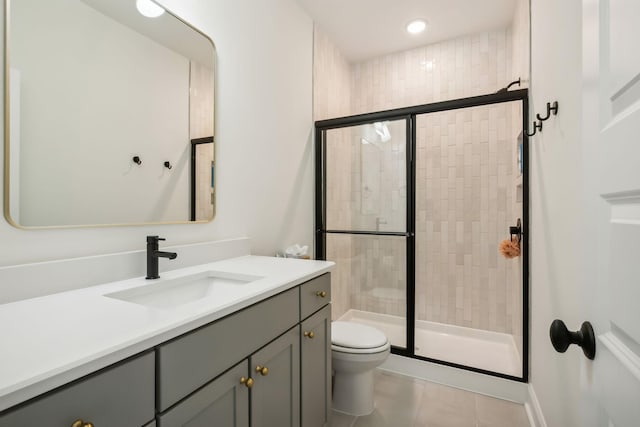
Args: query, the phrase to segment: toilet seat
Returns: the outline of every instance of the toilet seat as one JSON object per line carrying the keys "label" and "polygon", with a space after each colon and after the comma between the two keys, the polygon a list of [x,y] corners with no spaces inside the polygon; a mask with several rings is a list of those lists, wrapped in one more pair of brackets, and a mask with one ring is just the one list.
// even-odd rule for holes
{"label": "toilet seat", "polygon": [[358,323],[341,321],[334,321],[332,324],[332,350],[344,353],[365,354],[377,353],[386,351],[390,346],[386,336],[380,331],[372,327]]}
{"label": "toilet seat", "polygon": [[383,346],[369,349],[361,349],[346,347],[337,346],[332,344],[332,351],[341,353],[360,354],[372,354],[379,353],[387,351],[390,347],[390,343],[386,342],[388,343]]}

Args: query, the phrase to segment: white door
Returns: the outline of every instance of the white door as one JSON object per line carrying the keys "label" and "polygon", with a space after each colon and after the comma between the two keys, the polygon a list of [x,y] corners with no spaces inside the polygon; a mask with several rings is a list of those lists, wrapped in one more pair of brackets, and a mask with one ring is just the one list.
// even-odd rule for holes
{"label": "white door", "polygon": [[584,252],[584,294],[587,319],[593,323],[597,340],[596,359],[591,363],[584,363],[582,371],[582,426],[640,427],[640,0],[583,0],[583,138],[585,175],[584,213],[587,225],[583,238],[577,243]]}

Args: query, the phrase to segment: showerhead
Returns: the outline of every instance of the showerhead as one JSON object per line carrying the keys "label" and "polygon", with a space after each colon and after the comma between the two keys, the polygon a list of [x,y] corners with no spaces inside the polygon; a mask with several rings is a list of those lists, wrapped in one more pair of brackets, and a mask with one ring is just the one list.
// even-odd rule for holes
{"label": "showerhead", "polygon": [[518,80],[512,82],[507,86],[503,88],[498,90],[496,93],[505,93],[513,86],[517,84],[519,87],[521,84],[521,80],[519,77]]}

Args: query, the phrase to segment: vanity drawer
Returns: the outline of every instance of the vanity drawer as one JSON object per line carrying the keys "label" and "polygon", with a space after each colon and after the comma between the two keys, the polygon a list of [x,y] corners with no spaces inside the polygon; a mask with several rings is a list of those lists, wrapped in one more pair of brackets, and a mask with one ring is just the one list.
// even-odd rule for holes
{"label": "vanity drawer", "polygon": [[139,427],[154,419],[154,378],[155,374],[154,363],[154,354],[151,352],[73,383],[6,413],[0,416],[0,427],[32,427],[36,426],[69,427],[76,420],[80,419],[98,426]]}
{"label": "vanity drawer", "polygon": [[157,351],[158,359],[158,410],[162,412],[175,403],[211,380],[235,364],[292,327],[299,321],[299,288],[294,288],[238,312],[160,346]]}
{"label": "vanity drawer", "polygon": [[330,272],[304,283],[300,287],[300,303],[301,319],[304,319],[318,310],[331,301],[331,280]]}

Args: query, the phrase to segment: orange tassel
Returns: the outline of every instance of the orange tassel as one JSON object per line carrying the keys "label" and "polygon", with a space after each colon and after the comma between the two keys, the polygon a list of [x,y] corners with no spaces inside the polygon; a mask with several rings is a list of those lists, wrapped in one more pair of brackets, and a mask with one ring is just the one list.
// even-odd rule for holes
{"label": "orange tassel", "polygon": [[514,258],[520,256],[520,244],[517,240],[505,239],[500,243],[499,250],[504,257],[509,259]]}

